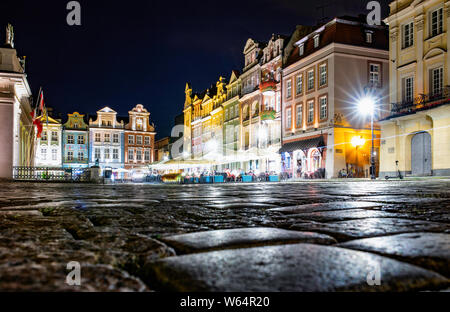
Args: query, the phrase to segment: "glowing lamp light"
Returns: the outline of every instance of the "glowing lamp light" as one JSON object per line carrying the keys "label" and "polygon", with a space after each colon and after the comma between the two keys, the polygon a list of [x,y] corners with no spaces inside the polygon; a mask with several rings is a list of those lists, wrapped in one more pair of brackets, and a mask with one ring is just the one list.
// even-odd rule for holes
{"label": "glowing lamp light", "polygon": [[374,111],[374,99],[368,96],[363,98],[358,102],[358,109],[361,114],[366,115],[372,115]]}
{"label": "glowing lamp light", "polygon": [[258,136],[259,140],[264,141],[267,139],[267,134],[265,130],[263,129],[259,129],[258,134]]}
{"label": "glowing lamp light", "polygon": [[263,95],[266,96],[274,96],[275,94],[276,93],[272,90],[267,90],[263,92]]}
{"label": "glowing lamp light", "polygon": [[351,144],[355,147],[363,146],[365,143],[365,139],[360,136],[354,136],[351,140]]}

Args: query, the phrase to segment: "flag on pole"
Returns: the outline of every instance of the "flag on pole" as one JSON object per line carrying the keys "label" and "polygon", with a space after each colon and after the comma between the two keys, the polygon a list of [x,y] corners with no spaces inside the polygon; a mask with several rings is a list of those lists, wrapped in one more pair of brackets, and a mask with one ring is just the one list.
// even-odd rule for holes
{"label": "flag on pole", "polygon": [[44,97],[43,90],[41,90],[40,95],[40,102],[39,107],[41,112],[43,112],[44,108]]}
{"label": "flag on pole", "polygon": [[35,125],[37,129],[37,138],[40,138],[43,130],[42,124],[40,120],[40,118],[36,118],[36,109],[35,111],[31,111],[31,115],[33,123],[33,125]]}

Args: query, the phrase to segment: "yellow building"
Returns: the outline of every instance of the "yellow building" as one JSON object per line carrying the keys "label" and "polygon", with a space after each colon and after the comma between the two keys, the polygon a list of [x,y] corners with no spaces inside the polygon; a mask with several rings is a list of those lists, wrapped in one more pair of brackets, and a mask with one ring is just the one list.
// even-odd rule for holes
{"label": "yellow building", "polygon": [[193,94],[191,86],[188,82],[184,91],[186,96],[184,108],[184,135],[183,158],[188,158],[198,160],[210,159],[218,163],[222,160],[223,152],[223,133],[224,113],[223,104],[227,99],[226,81],[221,76],[216,84],[205,91]]}
{"label": "yellow building", "polygon": [[449,100],[450,94],[448,85],[450,81],[449,60],[449,49],[450,5],[449,1],[439,0],[414,1],[410,0],[397,0],[390,3],[390,16],[384,21],[389,24],[390,38],[390,110],[381,122],[381,153],[380,176],[393,175],[396,171],[396,161],[401,172],[417,176],[430,175],[450,175],[450,111]]}

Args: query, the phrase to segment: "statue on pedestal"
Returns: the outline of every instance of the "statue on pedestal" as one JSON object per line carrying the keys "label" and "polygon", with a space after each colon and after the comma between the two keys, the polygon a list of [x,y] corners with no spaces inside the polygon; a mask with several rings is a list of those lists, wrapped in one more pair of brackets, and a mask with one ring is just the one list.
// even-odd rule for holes
{"label": "statue on pedestal", "polygon": [[10,48],[14,48],[14,30],[12,25],[8,23],[7,27],[6,28],[6,45],[8,45],[12,47]]}

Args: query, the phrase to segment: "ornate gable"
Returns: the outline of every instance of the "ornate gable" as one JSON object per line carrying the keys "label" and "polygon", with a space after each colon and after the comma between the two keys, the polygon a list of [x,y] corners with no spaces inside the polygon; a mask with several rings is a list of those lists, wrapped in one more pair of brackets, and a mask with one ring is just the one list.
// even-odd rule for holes
{"label": "ornate gable", "polygon": [[84,115],[77,112],[75,112],[71,114],[68,114],[68,121],[64,124],[64,128],[69,129],[75,129],[86,130],[88,127],[84,120]]}

